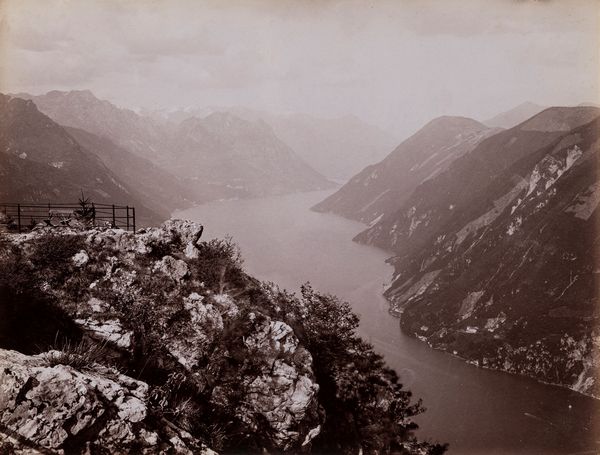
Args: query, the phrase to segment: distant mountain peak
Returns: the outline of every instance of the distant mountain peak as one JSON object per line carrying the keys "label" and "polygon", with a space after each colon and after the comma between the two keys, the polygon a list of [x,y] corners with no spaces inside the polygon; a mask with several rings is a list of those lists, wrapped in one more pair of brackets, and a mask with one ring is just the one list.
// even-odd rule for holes
{"label": "distant mountain peak", "polygon": [[471,118],[459,116],[444,115],[444,116],[437,117],[432,120],[426,124],[423,128],[424,129],[431,127],[439,128],[440,127],[447,127],[460,128],[471,127],[479,129],[486,129],[487,127],[480,122]]}
{"label": "distant mountain peak", "polygon": [[507,111],[501,113],[483,122],[485,124],[492,127],[499,127],[507,129],[511,128],[521,123],[542,111],[546,108],[530,101],[526,101]]}
{"label": "distant mountain peak", "polygon": [[73,98],[80,98],[87,101],[102,101],[94,95],[92,91],[85,89],[87,90],[73,90],[69,91],[53,90],[46,93],[46,96],[50,98],[70,97]]}

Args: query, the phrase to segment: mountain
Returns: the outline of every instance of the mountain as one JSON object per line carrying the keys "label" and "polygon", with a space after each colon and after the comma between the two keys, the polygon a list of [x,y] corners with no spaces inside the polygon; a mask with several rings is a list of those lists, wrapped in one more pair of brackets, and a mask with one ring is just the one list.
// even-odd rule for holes
{"label": "mountain", "polygon": [[77,91],[65,92],[53,91],[41,96],[28,96],[41,110],[61,125],[81,129],[110,140],[122,148],[143,158],[187,181],[193,188],[199,201],[233,197],[250,197],[324,188],[332,186],[326,179],[307,165],[265,125],[258,122],[247,122],[230,115],[226,118],[218,113],[214,118],[199,119],[190,118],[181,124],[139,115],[133,111],[119,108],[107,101],[99,100],[90,91]]}
{"label": "mountain", "polygon": [[[202,119],[192,117],[182,122],[176,131],[181,145],[178,155],[173,158],[172,169],[185,177],[227,186],[249,196],[262,196],[270,194],[282,194],[290,192],[330,188],[334,185],[298,157],[293,150],[277,137],[270,126],[262,121],[251,122],[225,112],[215,112]],[[194,163],[204,163],[200,167]]]}
{"label": "mountain", "polygon": [[145,203],[161,213],[166,214],[166,218],[176,209],[190,206],[191,201],[197,199],[197,195],[185,184],[171,174],[160,168],[147,159],[138,156],[117,145],[106,137],[101,137],[77,128],[65,127],[66,131],[83,147],[97,156],[121,181],[126,182],[144,199]]}
{"label": "mountain", "polygon": [[548,108],[515,127],[490,137],[451,164],[445,172],[419,186],[397,212],[387,216],[357,236],[356,240],[393,251],[394,278],[385,294],[396,313],[401,314],[401,325],[406,332],[427,342],[432,346],[452,352],[478,365],[531,376],[543,381],[568,386],[580,392],[600,397],[598,361],[594,356],[599,344],[596,283],[599,266],[595,252],[599,217],[597,206],[600,201],[599,156],[600,109],[592,107]]}
{"label": "mountain", "polygon": [[491,127],[497,127],[506,129],[511,128],[517,125],[539,113],[546,108],[530,102],[525,102],[512,109],[497,115],[490,119],[484,121],[483,123]]}
{"label": "mountain", "polygon": [[307,162],[321,173],[332,179],[345,181],[369,164],[381,160],[392,150],[396,143],[396,139],[390,134],[365,122],[353,115],[330,119],[314,117],[306,114],[272,115],[263,114],[261,118],[272,126],[275,132],[282,140],[288,144]]}
{"label": "mountain", "polygon": [[160,163],[163,158],[164,151],[169,149],[169,136],[167,126],[150,118],[137,115],[134,111],[120,108],[107,101],[96,98],[90,90],[76,90],[67,92],[54,90],[43,95],[35,96],[22,93],[14,96],[32,100],[39,110],[61,125],[85,130],[101,137],[105,137],[131,152],[148,159]]}
{"label": "mountain", "polygon": [[275,135],[292,148],[296,154],[321,174],[336,181],[345,181],[369,164],[380,160],[385,157],[396,144],[396,139],[390,134],[352,115],[336,118],[320,118],[305,114],[278,114],[239,107],[230,108],[190,109],[156,113],[158,117],[166,118],[171,121],[180,122],[190,117],[202,118],[214,112],[229,112],[236,116],[252,122],[263,121],[272,127]]}
{"label": "mountain", "polygon": [[156,223],[169,216],[169,213],[158,213],[148,207],[130,185],[122,180],[114,173],[94,154],[80,145],[66,130],[39,111],[33,102],[0,94],[0,196],[0,200],[11,202],[73,202],[79,199],[82,189],[94,202],[129,205],[135,205],[140,223]]}
{"label": "mountain", "polygon": [[379,163],[368,166],[350,180],[338,191],[315,206],[313,210],[321,212],[331,212],[366,223],[371,223],[398,210],[409,197],[414,189],[423,182],[431,179],[445,170],[451,162],[472,149],[482,140],[497,131],[474,120],[462,117],[440,117],[430,122],[412,136],[403,142]]}

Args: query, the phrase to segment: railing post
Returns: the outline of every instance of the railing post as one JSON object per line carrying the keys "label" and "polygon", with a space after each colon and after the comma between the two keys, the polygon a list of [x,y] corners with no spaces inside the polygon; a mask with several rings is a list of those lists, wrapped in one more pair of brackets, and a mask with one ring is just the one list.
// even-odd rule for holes
{"label": "railing post", "polygon": [[129,231],[129,206],[126,206],[126,230]]}
{"label": "railing post", "polygon": [[133,224],[133,231],[135,234],[136,230],[136,220],[135,211],[135,207],[132,207]]}
{"label": "railing post", "polygon": [[114,228],[116,227],[115,210],[115,206],[113,203],[112,208],[112,227]]}
{"label": "railing post", "polygon": [[93,202],[92,203],[92,226],[95,227],[96,223],[95,225],[96,211],[95,206]]}
{"label": "railing post", "polygon": [[21,208],[20,204],[17,204],[17,209],[18,227],[18,232],[21,233]]}

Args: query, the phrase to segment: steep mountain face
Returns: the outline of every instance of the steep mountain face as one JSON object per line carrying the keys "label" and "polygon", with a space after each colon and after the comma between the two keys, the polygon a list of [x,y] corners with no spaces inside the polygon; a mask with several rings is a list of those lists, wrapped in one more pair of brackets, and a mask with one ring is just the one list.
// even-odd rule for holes
{"label": "steep mountain face", "polygon": [[530,102],[526,102],[510,110],[499,114],[483,122],[485,124],[491,127],[497,127],[507,129],[511,128],[521,123],[539,113],[547,108]]}
{"label": "steep mountain face", "polygon": [[518,126],[488,138],[472,151],[455,161],[445,172],[418,187],[401,209],[360,234],[356,240],[390,249],[398,254],[391,261],[395,268],[394,279],[386,293],[394,311],[401,314],[402,329],[438,348],[452,352],[478,365],[531,376],[544,381],[564,385],[586,394],[600,396],[597,355],[599,351],[597,276],[599,266],[596,251],[600,181],[598,175],[600,110],[592,107],[550,108]]}
{"label": "steep mountain face", "polygon": [[85,130],[101,137],[105,137],[131,152],[160,164],[165,151],[169,150],[170,142],[167,125],[149,118],[140,116],[131,110],[119,108],[108,101],[98,99],[88,90],[81,91],[51,91],[43,95],[35,96],[27,94],[18,94],[19,97],[32,100],[39,110],[61,125]]}
{"label": "steep mountain face", "polygon": [[[598,115],[598,109],[588,107],[570,108],[557,107],[548,109],[518,126],[491,136],[482,142],[470,152],[453,162],[446,171],[416,187],[395,212],[387,213],[375,224],[357,236],[358,241],[403,254],[411,254],[424,248],[436,241],[442,226],[446,234],[450,228],[464,235],[460,230],[469,222],[493,209],[489,217],[500,213],[518,190],[515,186],[520,180],[513,176],[507,181],[490,186],[490,182],[520,159],[544,148],[566,134],[567,129],[575,128],[590,121]],[[492,221],[486,218],[478,221],[485,225]]]}
{"label": "steep mountain face", "polygon": [[255,114],[271,125],[278,137],[288,144],[307,162],[321,173],[332,179],[346,181],[366,166],[379,161],[389,154],[397,143],[396,138],[384,131],[363,121],[355,116],[348,116],[328,119],[318,118],[305,114],[278,115],[262,113]]}
{"label": "steep mountain face", "polygon": [[336,118],[320,118],[305,114],[278,114],[239,107],[225,108],[187,109],[168,112],[155,112],[154,116],[176,122],[181,122],[191,117],[203,118],[215,112],[228,112],[250,122],[263,121],[272,127],[275,134],[295,151],[298,156],[321,174],[336,181],[345,181],[368,165],[384,158],[397,143],[396,137],[352,115]]}
{"label": "steep mountain face", "polygon": [[186,184],[148,160],[140,157],[117,145],[106,137],[101,137],[78,128],[66,127],[65,130],[83,147],[97,156],[121,181],[126,182],[136,190],[145,203],[161,213],[170,214],[176,209],[189,206],[192,200],[197,200],[199,195],[195,194]]}
{"label": "steep mountain face", "polygon": [[159,214],[148,208],[131,188],[106,167],[98,157],[84,148],[60,126],[39,111],[33,102],[0,94],[0,185],[0,200],[11,202],[76,202],[82,191],[95,202],[135,205],[141,222],[160,222],[162,217],[167,217],[168,213]]}
{"label": "steep mountain face", "polygon": [[471,119],[460,117],[441,117],[430,122],[415,134],[403,142],[381,162],[367,167],[354,177],[338,191],[317,205],[312,209],[321,212],[331,212],[366,223],[372,223],[397,211],[410,196],[413,190],[424,181],[429,181],[444,171],[452,162],[465,153],[471,150],[485,138],[497,132]]}
{"label": "steep mountain face", "polygon": [[325,178],[307,165],[264,124],[214,114],[215,118],[199,119],[191,118],[179,125],[172,122],[141,116],[130,110],[118,108],[107,101],[98,100],[90,91],[54,92],[39,96],[29,96],[43,112],[62,125],[81,129],[110,140],[126,150],[148,160],[181,178],[188,179],[185,183],[193,187],[196,199],[203,201],[214,199],[236,197],[249,197],[325,188],[331,185]]}
{"label": "steep mountain face", "polygon": [[[333,186],[324,177],[312,169],[275,135],[270,127],[262,121],[253,122],[247,121],[228,113],[214,113],[203,119],[190,118],[182,122],[178,130],[178,136],[182,144],[179,155],[175,158],[173,164],[179,172],[188,177],[216,184],[227,185],[243,194],[254,195],[280,194],[311,189],[323,189]],[[207,164],[201,167],[193,166],[194,161]],[[223,175],[228,176],[225,181]]]}

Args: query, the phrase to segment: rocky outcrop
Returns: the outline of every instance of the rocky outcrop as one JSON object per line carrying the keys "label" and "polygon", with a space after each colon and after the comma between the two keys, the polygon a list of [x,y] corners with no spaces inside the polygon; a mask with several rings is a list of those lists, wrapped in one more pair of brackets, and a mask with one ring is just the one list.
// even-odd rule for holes
{"label": "rocky outcrop", "polygon": [[[258,330],[243,342],[252,351],[264,357],[264,364],[260,375],[247,381],[243,385],[247,399],[244,404],[238,411],[242,419],[256,426],[252,416],[259,415],[265,418],[274,432],[274,438],[285,446],[286,441],[295,440],[300,437],[299,431],[293,429],[303,421],[308,412],[316,412],[316,395],[319,389],[310,370],[298,369],[297,365],[309,365],[313,362],[310,353],[304,348],[299,343],[290,326],[280,321],[273,321],[268,318],[263,320]],[[315,422],[314,427],[304,435],[302,445],[306,445],[319,434],[320,424]]]}
{"label": "rocky outcrop", "polygon": [[[410,404],[410,396],[376,353],[354,333],[358,319],[335,298],[310,292],[297,297],[257,281],[243,272],[237,248],[227,240],[200,241],[203,226],[188,221],[170,220],[158,228],[143,229],[135,233],[116,229],[60,229],[42,228],[26,234],[11,234],[0,237],[0,315],[6,314],[13,338],[0,337],[0,435],[6,442],[0,449],[24,454],[42,450],[60,453],[210,453],[208,449],[255,453],[267,452],[356,451],[363,447],[372,454],[396,448],[408,453],[441,453],[444,447],[418,442],[411,432],[416,427],[410,418],[422,411],[420,403]],[[43,339],[29,329],[32,320],[43,329]]]}
{"label": "rocky outcrop", "polygon": [[3,453],[10,451],[25,453],[57,453],[81,453],[88,451],[103,453],[174,453],[183,454],[202,453],[207,454],[214,453],[205,447],[199,440],[174,425],[149,420],[148,401],[148,384],[131,378],[105,367],[91,364],[84,372],[60,363],[62,353],[54,351],[35,356],[27,356],[14,351],[0,350],[0,436]]}
{"label": "rocky outcrop", "polygon": [[[159,228],[152,228],[133,233],[117,229],[63,230],[42,229],[26,234],[8,236],[8,241],[29,261],[28,272],[33,284],[37,283],[44,294],[56,298],[61,309],[68,312],[87,340],[112,352],[106,359],[115,358],[126,364],[126,370],[148,369],[165,371],[148,377],[145,383],[100,367],[82,373],[66,365],[44,366],[45,356],[27,357],[15,352],[6,352],[2,358],[6,399],[0,403],[4,425],[30,443],[53,449],[63,449],[78,440],[105,448],[139,447],[154,450],[165,442],[182,453],[201,447],[199,438],[188,440],[180,435],[178,444],[141,424],[148,416],[152,421],[181,413],[181,388],[196,389],[200,394],[192,394],[186,399],[196,407],[208,407],[214,412],[230,414],[244,432],[266,434],[265,444],[280,451],[308,445],[317,434],[322,421],[318,413],[318,385],[313,371],[311,354],[301,345],[290,326],[263,313],[258,308],[248,311],[246,301],[213,292],[214,285],[228,279],[227,271],[236,273],[239,288],[253,284],[226,255],[214,258],[218,252],[201,243],[202,225],[187,221],[169,220]],[[73,252],[63,254],[64,262],[54,265],[65,273],[60,280],[35,266],[36,247],[47,240],[73,242]],[[233,355],[243,361],[234,369],[229,363]],[[12,257],[5,249],[3,259],[10,261]],[[178,381],[159,379],[165,375]]]}

